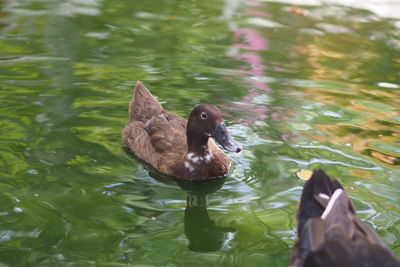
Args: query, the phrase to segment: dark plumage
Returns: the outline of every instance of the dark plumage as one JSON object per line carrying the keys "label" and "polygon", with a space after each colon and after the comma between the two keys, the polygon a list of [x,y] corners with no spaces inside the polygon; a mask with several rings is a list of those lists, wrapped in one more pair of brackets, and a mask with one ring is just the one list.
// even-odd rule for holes
{"label": "dark plumage", "polygon": [[142,83],[138,82],[135,88],[132,100],[129,105],[129,121],[123,132],[123,142],[134,154],[151,165],[160,172],[177,178],[189,180],[204,180],[226,175],[231,165],[230,158],[221,150],[217,147],[213,139],[217,140],[226,150],[234,152],[240,152],[241,148],[227,132],[221,112],[215,106],[203,104],[195,107],[191,113],[188,121],[174,114],[164,110],[161,105],[151,93],[146,89]]}
{"label": "dark plumage", "polygon": [[337,180],[332,179],[321,170],[316,170],[304,187],[303,193],[301,198],[297,215],[298,223],[298,241],[295,246],[293,253],[291,266],[298,267],[314,267],[318,266],[325,267],[334,266],[344,267],[348,266],[389,267],[400,266],[400,262],[384,244],[375,232],[356,216],[354,208],[346,192]]}
{"label": "dark plumage", "polygon": [[223,177],[222,179],[213,179],[201,182],[194,182],[179,180],[178,183],[181,188],[188,193],[187,204],[184,214],[184,232],[189,242],[188,248],[193,251],[206,252],[217,251],[221,249],[229,237],[229,232],[236,232],[235,228],[220,226],[209,216],[208,210],[209,196],[220,189],[223,185],[225,180]]}

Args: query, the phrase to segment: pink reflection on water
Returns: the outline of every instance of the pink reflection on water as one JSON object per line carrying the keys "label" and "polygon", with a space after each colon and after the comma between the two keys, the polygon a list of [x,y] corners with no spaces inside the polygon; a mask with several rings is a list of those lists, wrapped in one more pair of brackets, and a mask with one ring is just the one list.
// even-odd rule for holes
{"label": "pink reflection on water", "polygon": [[236,47],[245,49],[249,50],[260,51],[266,50],[268,49],[267,40],[255,29],[251,29],[245,28],[247,29],[239,29],[234,32],[236,40],[244,39],[246,43],[241,43],[235,44]]}
{"label": "pink reflection on water", "polygon": [[245,10],[245,13],[248,15],[254,16],[265,17],[269,17],[271,16],[267,13],[259,10],[258,10],[249,9]]}
{"label": "pink reflection on water", "polygon": [[[276,106],[274,107],[268,107],[265,105],[260,105],[254,104],[254,100],[258,97],[270,94],[272,91],[266,82],[262,81],[262,78],[267,76],[263,58],[259,53],[260,51],[264,51],[269,49],[268,41],[258,29],[244,28],[235,30],[234,37],[236,42],[235,47],[243,50],[242,52],[233,56],[234,59],[245,63],[234,75],[239,76],[251,77],[250,81],[251,87],[258,90],[251,90],[248,95],[244,96],[241,102],[229,107],[223,106],[227,109],[239,111],[240,110],[246,110],[250,111],[256,116],[247,117],[240,120],[240,122],[250,125],[254,124],[258,121],[269,118],[273,121],[282,121],[287,119],[285,115],[285,108]],[[271,16],[267,13],[259,10],[248,8],[244,12],[250,16],[269,17]],[[288,133],[284,133],[281,137],[283,141],[294,141],[295,137]],[[264,5],[264,3],[255,1],[248,1],[249,5],[258,7]],[[232,77],[226,77],[226,79],[232,79]]]}
{"label": "pink reflection on water", "polygon": [[[257,29],[245,28],[237,29],[234,33],[234,37],[237,42],[234,46],[243,50],[243,52],[232,57],[236,60],[246,63],[247,64],[241,66],[238,72],[233,75],[250,77],[248,76],[258,77],[262,77],[266,75],[262,56],[257,53],[257,51],[263,51],[268,49],[268,42]],[[225,108],[232,110],[248,110],[257,115],[241,119],[240,121],[248,125],[252,125],[259,120],[263,120],[268,118],[268,109],[266,106],[254,105],[253,100],[257,97],[263,94],[268,94],[272,92],[266,83],[261,81],[253,80],[251,82],[251,87],[263,91],[263,93],[256,91],[252,91],[242,99],[241,103]],[[252,9],[248,9],[244,11],[248,14],[260,16],[268,16],[268,14],[264,12]],[[252,4],[258,3],[257,1]]]}
{"label": "pink reflection on water", "polygon": [[261,76],[265,75],[265,70],[264,72],[265,67],[262,63],[263,60],[261,56],[257,54],[253,53],[248,53],[246,54],[242,54],[234,56],[234,59],[244,62],[249,63],[248,65],[243,65],[242,68],[242,73],[245,74],[249,74],[255,76]]}
{"label": "pink reflection on water", "polygon": [[264,3],[257,1],[247,1],[246,4],[250,6],[255,6],[259,7],[264,6]]}

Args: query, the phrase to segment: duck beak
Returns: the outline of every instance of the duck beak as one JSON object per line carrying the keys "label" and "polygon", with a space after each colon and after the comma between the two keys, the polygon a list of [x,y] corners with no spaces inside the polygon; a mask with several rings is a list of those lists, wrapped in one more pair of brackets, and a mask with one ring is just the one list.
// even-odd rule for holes
{"label": "duck beak", "polygon": [[232,137],[229,133],[226,127],[223,123],[222,123],[218,125],[216,130],[213,136],[212,137],[224,148],[228,151],[233,152],[239,153],[242,150],[240,146]]}

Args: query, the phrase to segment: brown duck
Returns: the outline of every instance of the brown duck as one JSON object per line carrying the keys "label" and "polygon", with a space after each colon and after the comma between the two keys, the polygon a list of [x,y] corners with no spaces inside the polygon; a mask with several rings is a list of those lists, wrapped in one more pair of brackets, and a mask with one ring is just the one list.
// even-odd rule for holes
{"label": "brown duck", "polygon": [[133,97],[129,105],[129,121],[123,132],[123,142],[136,156],[148,163],[161,173],[181,179],[192,180],[204,180],[217,177],[221,177],[227,174],[231,165],[231,159],[215,144],[214,139],[227,150],[233,152],[240,152],[241,148],[228,132],[221,113],[219,109],[213,105],[201,104],[195,107],[187,120],[165,110],[153,95],[145,87],[139,80],[134,90]]}
{"label": "brown duck", "polygon": [[389,267],[400,266],[400,262],[384,244],[377,234],[356,216],[354,208],[346,192],[338,181],[332,179],[321,170],[316,170],[306,184],[304,188],[300,202],[297,216],[298,222],[298,240],[293,251],[291,266],[296,267],[363,267]]}

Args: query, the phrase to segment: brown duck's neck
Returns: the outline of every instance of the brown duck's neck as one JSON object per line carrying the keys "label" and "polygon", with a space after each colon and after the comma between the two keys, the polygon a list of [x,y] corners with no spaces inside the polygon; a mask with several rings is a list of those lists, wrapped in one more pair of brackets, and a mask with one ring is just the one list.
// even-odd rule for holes
{"label": "brown duck's neck", "polygon": [[203,136],[199,135],[189,134],[189,130],[187,133],[187,139],[188,153],[193,153],[197,155],[203,155],[208,154],[208,141],[209,137],[207,136]]}

